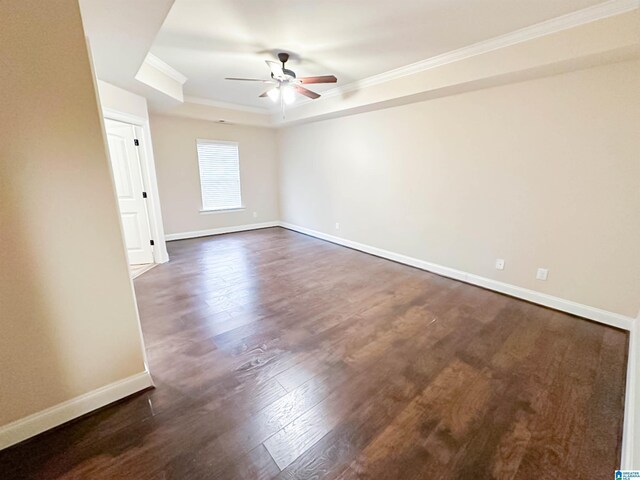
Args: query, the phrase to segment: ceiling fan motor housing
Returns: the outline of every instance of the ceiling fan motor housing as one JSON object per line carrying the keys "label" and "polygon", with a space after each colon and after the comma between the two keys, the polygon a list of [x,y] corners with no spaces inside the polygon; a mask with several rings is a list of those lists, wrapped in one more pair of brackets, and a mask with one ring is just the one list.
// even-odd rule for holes
{"label": "ceiling fan motor housing", "polygon": [[282,53],[278,53],[278,58],[280,61],[283,64],[287,62],[289,58],[289,54],[284,52],[280,52]]}
{"label": "ceiling fan motor housing", "polygon": [[295,72],[289,69],[285,68],[285,65],[289,58],[289,54],[284,52],[280,52],[282,53],[278,53],[278,58],[282,64],[282,68],[285,75],[293,79],[297,78]]}

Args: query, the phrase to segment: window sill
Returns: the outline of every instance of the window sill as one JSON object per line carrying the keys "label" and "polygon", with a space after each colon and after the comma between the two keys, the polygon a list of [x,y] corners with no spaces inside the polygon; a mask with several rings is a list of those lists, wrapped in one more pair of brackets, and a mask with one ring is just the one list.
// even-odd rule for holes
{"label": "window sill", "polygon": [[227,208],[217,209],[202,209],[200,210],[200,214],[209,214],[224,213],[228,213],[244,211],[246,209],[243,205],[242,207]]}

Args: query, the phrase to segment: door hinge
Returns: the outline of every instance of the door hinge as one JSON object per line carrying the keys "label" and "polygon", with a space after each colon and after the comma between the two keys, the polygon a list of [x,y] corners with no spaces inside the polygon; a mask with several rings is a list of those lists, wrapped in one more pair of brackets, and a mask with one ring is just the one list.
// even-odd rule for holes
{"label": "door hinge", "polygon": [[150,240],[150,245],[153,246],[155,245],[154,240]]}
{"label": "door hinge", "polygon": [[134,144],[135,146],[139,146],[139,141],[138,139],[134,139]]}
{"label": "door hinge", "polygon": [[142,196],[145,200],[147,197],[147,192],[142,191],[144,192],[142,192]]}

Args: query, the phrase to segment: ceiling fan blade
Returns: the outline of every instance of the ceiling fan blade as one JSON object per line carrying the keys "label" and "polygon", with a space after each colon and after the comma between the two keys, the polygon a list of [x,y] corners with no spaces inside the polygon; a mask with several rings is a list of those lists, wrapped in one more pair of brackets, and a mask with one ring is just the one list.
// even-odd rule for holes
{"label": "ceiling fan blade", "polygon": [[274,81],[270,80],[256,79],[242,78],[228,77],[224,79],[226,80],[241,81],[264,82],[262,83],[271,83]]}
{"label": "ceiling fan blade", "polygon": [[297,84],[293,84],[293,88],[299,93],[308,97],[312,99],[316,99],[320,97],[321,95],[305,88]]}
{"label": "ceiling fan blade", "polygon": [[277,87],[273,87],[263,92],[260,96],[259,94],[259,98],[266,97],[268,97],[270,92],[274,89],[277,89]]}
{"label": "ceiling fan blade", "polygon": [[337,78],[333,75],[324,75],[326,76],[303,77],[298,79],[301,84],[311,84],[332,83],[337,83]]}
{"label": "ceiling fan blade", "polygon": [[286,78],[282,65],[276,62],[266,60],[268,61],[264,61],[266,62],[271,71],[273,78],[283,80]]}

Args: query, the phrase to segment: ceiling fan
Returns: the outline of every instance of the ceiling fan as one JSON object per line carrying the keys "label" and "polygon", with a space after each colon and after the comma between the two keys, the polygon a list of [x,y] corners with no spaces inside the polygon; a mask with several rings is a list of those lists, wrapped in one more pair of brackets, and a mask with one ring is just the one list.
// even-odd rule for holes
{"label": "ceiling fan", "polygon": [[284,109],[284,104],[289,104],[294,103],[296,92],[312,99],[318,99],[321,95],[302,86],[308,84],[337,83],[337,78],[333,75],[329,75],[297,78],[295,72],[286,68],[285,64],[289,59],[289,53],[280,52],[277,56],[282,65],[274,61],[266,61],[271,71],[271,80],[240,78],[226,78],[226,80],[260,82],[274,85],[258,97],[268,97],[276,103],[279,99]]}

